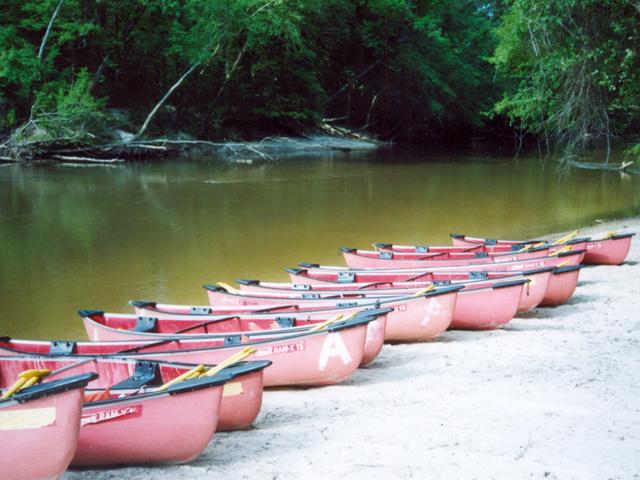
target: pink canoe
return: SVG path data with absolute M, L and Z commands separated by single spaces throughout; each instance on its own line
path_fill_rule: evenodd
M 525 250 L 531 247 L 532 243 L 482 243 L 484 242 L 458 244 L 454 238 L 454 246 L 412 245 L 402 245 L 378 242 L 373 244 L 374 248 L 378 251 L 384 251 L 394 253 L 412 253 L 416 254 L 435 253 L 466 253 L 485 252 L 488 254 L 501 254 L 512 253 Z M 580 250 L 585 249 L 589 238 L 579 238 L 577 239 L 572 239 L 557 245 L 550 244 L 546 242 L 535 242 L 536 247 L 541 249 L 548 248 L 548 252 L 552 253 L 559 250 L 566 250 L 566 246 L 571 246 L 571 250 Z
M 339 315 L 344 317 L 357 313 L 363 309 L 348 307 L 332 308 L 301 308 L 297 305 L 289 305 L 266 307 L 261 305 L 256 311 L 253 305 L 222 306 L 228 312 L 237 311 L 243 313 L 231 318 L 227 315 L 217 315 L 213 312 L 219 311 L 220 307 L 163 304 L 147 301 L 129 301 L 135 310 L 136 315 L 144 317 L 166 320 L 173 320 L 177 317 L 187 317 L 182 320 L 196 320 L 195 326 L 187 327 L 172 326 L 166 330 L 170 333 L 210 334 L 216 331 L 229 331 L 254 332 L 258 330 L 274 330 L 283 333 L 290 333 L 297 330 L 303 331 Z M 364 351 L 360 366 L 366 366 L 376 359 L 384 344 L 387 319 L 387 314 L 378 309 L 376 313 L 376 320 L 368 324 Z M 280 312 L 278 315 L 259 313 L 266 310 Z M 161 333 L 158 329 L 166 328 L 161 325 L 153 331 Z M 190 328 L 185 332 L 179 332 L 183 328 Z
M 495 272 L 431 272 L 421 280 L 407 281 L 382 280 L 383 276 L 369 282 L 347 282 L 295 283 L 300 269 L 290 269 L 290 275 L 293 283 L 266 282 L 240 279 L 236 280 L 240 285 L 242 291 L 251 293 L 287 291 L 292 292 L 316 292 L 320 293 L 338 290 L 347 292 L 359 291 L 380 293 L 385 295 L 393 293 L 404 292 L 410 294 L 434 285 L 439 286 L 452 284 L 466 286 L 461 292 L 468 294 L 470 290 L 483 286 L 488 283 L 494 283 L 520 279 L 524 277 L 530 280 L 523 289 L 518 308 L 518 312 L 526 312 L 539 305 L 545 296 L 554 267 L 550 267 L 519 273 Z M 462 300 L 458 298 L 457 309 Z
M 579 275 L 583 265 L 571 265 L 573 266 L 560 267 L 555 269 L 549 282 L 549 286 L 540 306 L 556 306 L 565 303 L 573 294 L 577 286 Z
M 193 366 L 183 366 L 162 362 L 145 362 L 148 367 L 143 368 L 133 359 L 85 359 L 81 361 L 74 357 L 36 356 L 2 357 L 3 369 L 2 386 L 6 386 L 5 379 L 14 378 L 22 371 L 30 369 L 43 369 L 56 370 L 70 367 L 75 372 L 96 371 L 100 376 L 91 382 L 85 396 L 92 389 L 96 389 L 92 399 L 83 404 L 77 448 L 71 464 L 75 466 L 83 466 L 188 462 L 200 454 L 212 438 L 216 428 L 224 383 L 231 379 L 229 375 L 222 373 L 212 376 L 179 382 L 160 391 L 157 387 L 182 374 L 190 371 Z
M 241 295 L 241 291 L 231 292 L 224 287 L 209 285 L 205 285 L 211 305 L 225 304 L 230 305 L 272 304 L 274 305 L 296 303 L 301 306 L 320 308 L 348 307 L 356 309 L 376 307 L 394 309 L 387 316 L 385 340 L 390 341 L 426 341 L 437 337 L 449 327 L 452 321 L 458 292 L 463 286 L 451 286 L 439 287 L 428 292 L 407 296 L 380 298 L 343 298 L 337 296 L 333 298 L 322 298 L 317 294 L 289 295 L 285 294 L 275 297 Z
M 520 300 L 524 292 L 524 286 L 530 283 L 530 280 L 519 277 L 500 281 L 486 280 L 476 280 L 461 284 L 462 288 L 459 292 L 450 328 L 481 329 L 498 328 L 512 319 L 519 309 Z M 389 288 L 375 288 L 371 290 L 353 288 L 354 284 L 334 285 L 334 290 L 315 290 L 316 294 L 330 298 L 338 296 L 345 298 L 380 298 L 401 295 L 410 295 L 426 288 L 434 288 L 434 283 L 427 283 L 421 287 L 409 282 L 387 284 Z M 261 282 L 248 280 L 238 280 L 242 288 L 241 292 L 247 295 L 272 296 L 276 298 L 284 292 L 294 293 L 300 295 L 299 291 L 265 287 L 261 287 Z
M 0 341 L 0 356 L 15 355 L 64 355 L 78 357 L 93 357 L 126 356 L 138 361 L 155 360 L 184 363 L 206 364 L 206 357 L 200 354 L 201 343 L 185 344 L 178 342 L 168 342 L 160 344 L 156 341 L 107 342 L 56 341 L 21 340 L 2 337 Z M 240 362 L 225 368 L 224 372 L 232 376 L 233 380 L 225 384 L 218 422 L 217 431 L 243 430 L 249 428 L 258 416 L 262 404 L 263 390 L 263 372 L 272 362 L 262 360 Z
M 411 270 L 401 269 L 349 269 L 342 267 L 321 266 L 316 264 L 301 264 L 306 268 L 287 269 L 293 283 L 314 285 L 330 283 L 345 284 L 354 282 L 358 283 L 395 282 L 434 280 L 444 275 L 466 275 L 470 277 L 478 275 L 489 275 L 489 278 L 495 278 L 496 273 L 505 274 L 506 272 L 485 271 L 475 267 L 459 268 L 449 271 L 426 269 L 415 269 Z M 544 297 L 549 301 L 553 298 L 558 299 L 575 290 L 577 283 L 577 273 L 569 274 L 575 270 L 580 270 L 582 266 L 571 263 L 582 257 L 583 253 L 568 252 L 573 254 L 561 262 L 555 258 L 555 263 L 569 263 L 565 267 L 545 267 L 546 259 L 541 262 L 542 266 L 537 265 L 525 264 L 534 270 L 526 270 L 518 273 L 532 280 L 533 285 L 529 284 L 529 288 L 525 288 L 524 295 L 530 294 L 529 301 L 533 304 L 545 304 Z M 548 275 L 549 268 L 556 274 L 546 279 L 536 280 L 534 275 Z M 488 265 L 485 268 L 494 270 L 495 265 Z M 546 291 L 542 292 L 540 287 L 546 284 Z M 526 301 L 521 299 L 521 309 Z M 516 262 L 516 266 L 522 267 L 524 265 Z
M 578 239 L 567 242 L 568 244 L 586 241 L 586 252 L 583 263 L 588 264 L 597 264 L 616 265 L 622 263 L 628 254 L 630 247 L 632 238 L 636 233 L 627 233 L 617 234 L 613 233 L 600 239 Z M 514 240 L 500 240 L 468 236 L 460 234 L 451 234 L 454 245 L 463 246 L 476 246 L 480 244 L 493 245 L 524 245 L 538 243 L 541 241 L 535 240 L 518 241 Z
M 419 268 L 461 267 L 512 262 L 523 262 L 541 258 L 558 256 L 560 251 L 550 253 L 548 246 L 533 247 L 529 250 L 524 252 L 519 251 L 498 253 L 476 252 L 455 252 L 451 253 L 441 252 L 427 253 L 412 252 L 372 251 L 349 248 L 342 248 L 345 263 L 350 268 L 358 269 L 381 268 L 405 268 L 410 269 Z M 568 251 L 573 246 L 565 246 Z
M 133 315 L 120 315 L 107 317 L 101 312 L 82 312 L 85 327 L 92 339 L 98 331 L 100 337 L 112 340 L 128 341 L 144 339 L 156 341 L 156 345 L 144 350 L 151 353 L 155 347 L 162 348 L 164 344 L 179 345 L 179 349 L 199 350 L 180 352 L 183 356 L 197 355 L 201 363 L 214 364 L 250 346 L 256 348 L 255 358 L 272 361 L 272 365 L 264 372 L 264 385 L 269 387 L 278 386 L 314 386 L 334 384 L 345 380 L 353 374 L 360 364 L 363 355 L 368 324 L 376 319 L 376 312 L 372 311 L 371 316 L 368 311 L 349 319 L 337 321 L 317 331 L 308 330 L 289 334 L 279 334 L 268 331 L 261 333 L 260 339 L 250 338 L 248 342 L 244 335 L 228 335 L 221 337 L 213 335 L 199 337 L 191 335 L 162 334 L 130 330 L 136 326 L 137 317 Z M 161 326 L 164 319 L 156 319 Z M 194 322 L 194 318 L 183 320 Z M 193 361 L 185 359 L 180 361 Z
M 149 334 L 194 335 L 204 335 L 221 338 L 229 336 L 239 336 L 245 341 L 263 338 L 265 333 L 273 335 L 301 333 L 309 330 L 340 315 L 345 316 L 344 312 L 336 313 L 332 311 L 299 312 L 293 311 L 279 315 L 269 314 L 241 314 L 235 315 L 177 314 L 158 313 L 158 309 L 152 309 L 147 302 L 131 302 L 136 304 L 136 317 L 126 314 L 103 314 L 103 323 L 133 332 Z M 364 351 L 360 366 L 364 366 L 376 359 L 383 346 L 387 315 L 392 309 L 375 309 L 366 313 L 376 319 L 368 324 Z M 92 324 L 85 322 L 85 327 L 92 327 L 90 337 L 94 340 L 112 340 L 116 339 L 110 331 L 103 332 Z M 359 313 L 360 310 L 352 310 L 349 315 Z M 139 306 L 147 305 L 146 309 Z
M 0 457 L 0 470 L 4 480 L 57 479 L 64 473 L 71 461 L 77 448 L 83 395 L 85 386 L 97 376 L 93 372 L 44 382 L 17 392 L 9 397 L 0 401 L 0 442 L 2 453 Z M 4 361 L 0 357 L 0 384 L 4 387 L 8 387 L 16 380 L 17 374 L 13 369 L 10 361 Z

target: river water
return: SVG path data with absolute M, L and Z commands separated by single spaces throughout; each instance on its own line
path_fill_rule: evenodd
M 4 312 L 0 320 L 0 335 L 27 338 L 85 338 L 77 308 L 129 312 L 128 299 L 143 299 L 174 303 L 207 303 L 202 284 L 244 278 L 287 280 L 282 268 L 304 260 L 340 265 L 339 246 L 367 247 L 373 242 L 449 244 L 448 233 L 453 232 L 500 237 L 529 237 L 583 226 L 602 219 L 632 215 L 640 212 L 640 177 L 611 172 L 576 170 L 560 176 L 552 163 L 541 164 L 536 155 L 515 160 L 510 154 L 398 152 L 387 151 L 371 153 L 335 153 L 303 155 L 275 163 L 231 164 L 214 159 L 186 159 L 125 165 L 83 167 L 68 165 L 0 166 L 0 302 Z

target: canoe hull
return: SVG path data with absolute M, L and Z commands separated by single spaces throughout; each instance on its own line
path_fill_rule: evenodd
M 448 294 L 431 297 L 425 297 L 423 301 L 402 303 L 394 307 L 394 311 L 388 314 L 385 340 L 391 342 L 412 342 L 427 341 L 435 339 L 447 330 L 452 323 L 458 296 L 457 291 Z
M 496 329 L 508 323 L 517 313 L 524 285 L 519 284 L 502 288 L 495 288 L 488 290 L 472 290 L 466 293 L 462 291 L 459 295 L 454 317 L 450 329 L 457 329 L 484 330 Z
M 185 463 L 197 457 L 206 447 L 213 436 L 216 429 L 223 390 L 222 385 L 173 396 L 168 395 L 117 403 L 113 405 L 85 404 L 82 414 L 82 423 L 77 450 L 71 463 L 75 466 L 88 466 L 161 463 Z
M 572 296 L 576 289 L 580 271 L 580 268 L 570 268 L 565 271 L 554 272 L 550 280 L 550 285 L 544 298 L 540 305 L 541 306 L 555 306 L 563 304 Z
M 620 234 L 619 238 L 603 239 L 603 240 L 588 242 L 586 246 L 587 251 L 583 262 L 587 264 L 604 265 L 618 265 L 623 263 L 628 254 L 630 248 L 632 237 L 631 235 L 625 236 Z
M 0 409 L 0 443 L 2 450 L 0 457 L 0 469 L 3 479 L 12 480 L 55 479 L 62 476 L 74 456 L 78 442 L 83 393 L 83 389 L 75 389 L 69 391 L 21 404 Z

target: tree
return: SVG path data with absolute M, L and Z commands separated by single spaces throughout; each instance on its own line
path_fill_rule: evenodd
M 498 70 L 510 82 L 510 87 L 496 106 L 495 111 L 508 117 L 513 124 L 546 140 L 552 138 L 558 141 L 566 159 L 576 155 L 593 140 L 602 139 L 609 145 L 612 137 L 627 130 L 637 122 L 640 73 L 639 47 L 640 43 L 640 10 L 635 2 L 624 0 L 514 0 L 504 15 L 497 31 L 499 43 L 493 58 Z

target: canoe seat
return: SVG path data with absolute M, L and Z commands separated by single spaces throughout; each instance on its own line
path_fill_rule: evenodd
M 77 353 L 77 343 L 74 341 L 51 341 L 50 346 L 49 355 L 69 355 Z
M 436 280 L 432 283 L 436 286 L 447 286 L 452 284 L 451 280 Z
M 488 276 L 487 272 L 479 271 L 471 271 L 473 272 L 469 272 L 469 279 L 486 279 L 489 277 Z
M 153 317 L 147 317 L 141 316 L 143 317 L 137 317 L 135 326 L 132 331 L 141 332 L 151 332 L 156 330 L 157 324 L 157 318 Z
M 295 320 L 293 317 L 283 317 L 277 316 L 275 319 L 280 328 L 291 328 L 294 326 Z
M 311 290 L 311 285 L 307 284 L 293 284 L 292 288 L 294 289 L 292 290 Z
M 111 390 L 124 389 L 138 389 L 144 386 L 151 385 L 162 385 L 163 383 L 162 377 L 160 373 L 159 364 L 155 362 L 145 361 L 137 361 L 135 367 L 133 375 L 129 378 L 115 385 L 111 386 Z
M 224 341 L 223 345 L 226 346 L 237 345 L 241 345 L 242 343 L 242 336 L 240 335 L 230 335 L 232 336 L 228 336 L 224 337 Z
M 338 272 L 337 281 L 339 283 L 350 283 L 354 282 L 355 278 L 355 273 L 353 272 Z
M 192 314 L 211 314 L 211 310 L 209 307 L 203 306 L 192 306 L 190 310 L 191 315 Z

